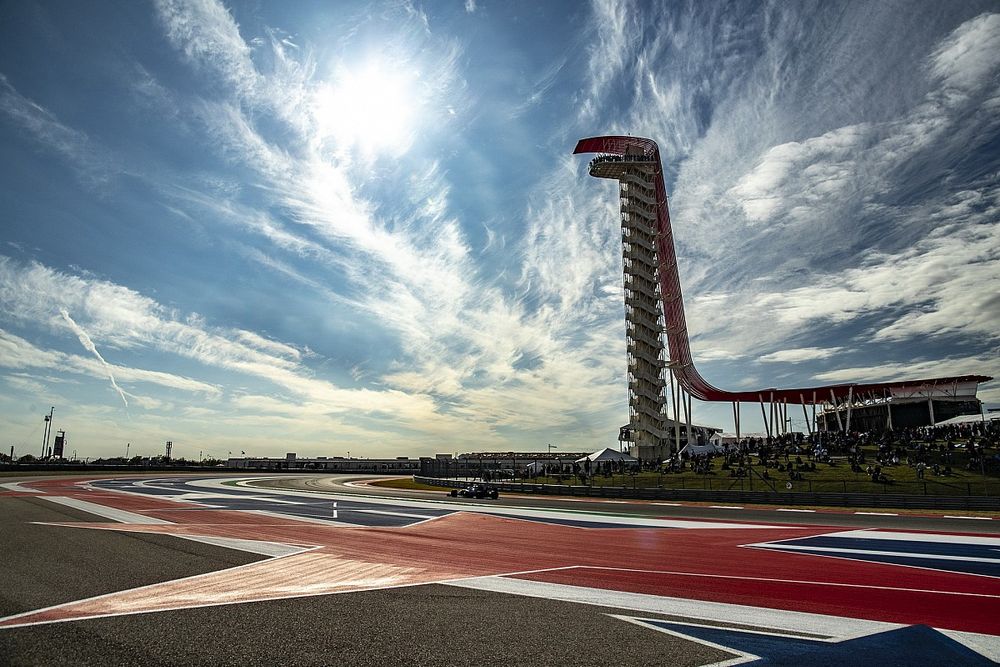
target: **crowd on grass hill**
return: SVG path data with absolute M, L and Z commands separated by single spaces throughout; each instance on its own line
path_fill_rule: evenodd
M 913 477 L 919 481 L 928 477 L 951 477 L 958 469 L 988 475 L 1000 475 L 1000 419 L 943 426 L 903 428 L 879 433 L 855 432 L 820 432 L 810 435 L 791 433 L 770 438 L 758 437 L 746 438 L 722 451 L 695 453 L 684 452 L 664 462 L 645 462 L 642 467 L 647 470 L 671 473 L 690 471 L 701 474 L 725 474 L 737 478 L 755 475 L 767 480 L 780 478 L 792 481 L 803 480 L 803 476 L 817 471 L 817 464 L 834 467 L 842 463 L 850 466 L 852 472 L 865 475 L 873 482 L 892 484 L 891 469 L 905 466 L 913 471 Z

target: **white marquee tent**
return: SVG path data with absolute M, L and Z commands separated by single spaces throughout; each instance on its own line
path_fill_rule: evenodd
M 639 460 L 630 455 L 611 448 L 604 448 L 577 460 L 576 462 L 582 464 L 588 460 L 592 463 L 616 462 L 620 462 L 632 464 L 637 464 Z

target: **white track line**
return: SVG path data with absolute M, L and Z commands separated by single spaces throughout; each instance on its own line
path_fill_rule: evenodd
M 786 508 L 779 508 L 775 511 L 784 512 L 789 512 L 810 513 L 815 513 L 817 510 L 808 509 Z
M 425 520 L 435 518 L 434 516 L 410 513 L 367 509 L 357 509 L 347 508 L 340 511 L 351 513 L 362 513 L 403 517 L 406 518 L 412 518 Z
M 961 515 L 954 516 L 950 515 L 946 515 L 942 518 L 951 519 L 979 520 L 993 520 L 993 517 L 973 516 L 959 516 Z
M 731 580 L 740 581 L 762 581 L 775 583 L 822 587 L 888 590 L 915 593 L 922 593 L 964 597 L 973 597 L 1000 600 L 1000 595 L 994 594 L 944 590 L 901 587 L 843 582 L 824 582 L 812 580 L 787 579 L 751 576 L 711 574 L 707 573 L 661 570 L 652 570 L 618 567 L 580 565 L 579 570 L 600 570 L 614 572 L 626 572 L 667 576 Z
M 867 620 L 832 616 L 706 601 L 656 596 L 647 594 L 598 589 L 528 580 L 496 577 L 484 577 L 446 583 L 451 586 L 608 607 L 691 618 L 745 624 L 751 618 L 754 625 L 778 628 L 806 633 L 834 636 L 858 633 L 864 634 L 901 628 L 903 625 Z
M 56 496 L 42 496 L 45 500 L 66 506 L 94 515 L 120 523 L 133 524 L 170 524 L 171 522 L 98 504 L 70 497 Z
M 899 516 L 898 513 L 876 512 L 857 511 L 853 513 L 856 515 L 863 515 L 884 516 Z
M 11 491 L 21 493 L 40 494 L 44 492 L 28 487 L 24 487 L 18 482 L 8 482 L 6 483 L 0 483 L 0 488 L 4 488 Z

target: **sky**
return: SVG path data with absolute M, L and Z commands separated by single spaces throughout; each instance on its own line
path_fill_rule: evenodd
M 0 5 L 0 450 L 39 454 L 46 413 L 79 457 L 160 454 L 169 439 L 180 456 L 413 456 L 475 451 L 590 451 L 613 444 L 628 414 L 617 188 L 587 175 L 587 157 L 570 154 L 581 137 L 627 133 L 659 142 L 695 359 L 707 380 L 729 390 L 977 374 L 1000 377 L 1000 16 L 995 2 L 497 2 L 489 0 L 362 2 L 219 2 L 212 0 L 63 3 L 20 1 Z M 695 421 L 733 430 L 730 405 L 694 402 Z M 1000 381 L 979 389 L 987 405 L 1000 406 Z M 746 407 L 741 429 L 760 430 L 759 416 Z

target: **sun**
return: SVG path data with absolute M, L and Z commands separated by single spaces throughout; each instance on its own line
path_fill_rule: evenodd
M 325 144 L 332 140 L 336 152 L 360 151 L 370 157 L 380 154 L 402 155 L 413 143 L 421 101 L 418 92 L 419 72 L 390 66 L 379 60 L 372 60 L 355 69 L 340 66 L 332 80 L 320 86 L 314 97 L 313 112 L 318 138 Z

